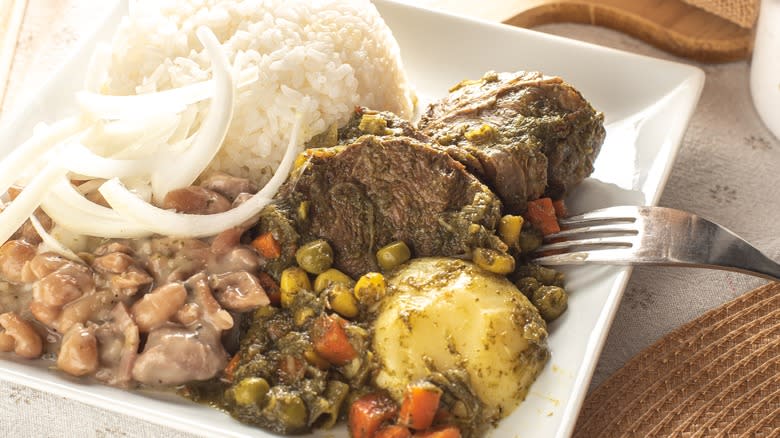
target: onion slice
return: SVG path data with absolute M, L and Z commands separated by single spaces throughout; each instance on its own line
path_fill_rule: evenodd
M 86 195 L 98 189 L 106 181 L 103 179 L 92 179 L 81 184 L 76 187 L 77 192 L 82 195 Z
M 215 235 L 226 229 L 243 224 L 258 214 L 268 204 L 284 182 L 291 171 L 298 149 L 298 141 L 301 124 L 300 115 L 296 120 L 284 157 L 271 179 L 261 190 L 239 206 L 222 213 L 205 215 L 183 214 L 159 208 L 144 201 L 125 188 L 119 179 L 115 178 L 104 183 L 99 190 L 111 207 L 123 218 L 135 222 L 154 233 L 176 237 L 188 237 L 197 238 Z
M 55 183 L 50 192 L 43 200 L 41 207 L 58 225 L 75 233 L 99 237 L 120 238 L 128 238 L 143 237 L 153 234 L 143 227 L 124 219 L 114 210 L 97 204 L 87 199 L 78 192 L 64 176 Z
M 94 92 L 99 92 L 107 76 L 111 59 L 111 46 L 106 43 L 98 43 L 89 61 L 85 75 L 84 88 L 87 90 Z
M 29 217 L 29 219 L 33 227 L 41 238 L 43 242 L 48 248 L 50 250 L 55 252 L 64 257 L 73 261 L 82 262 L 84 261 L 72 251 L 57 240 L 50 234 L 45 229 L 34 214 Z
M 78 143 L 71 143 L 66 146 L 66 154 L 63 154 L 61 165 L 70 171 L 82 176 L 94 178 L 102 178 L 106 179 L 115 177 L 120 178 L 148 174 L 157 164 L 160 158 L 153 156 L 149 156 L 144 158 L 123 160 L 103 157 L 92 152 L 84 146 Z
M 127 159 L 137 158 L 145 153 L 156 152 L 161 146 L 170 141 L 172 135 L 177 132 L 181 124 L 182 116 L 175 114 L 156 114 L 135 118 L 112 121 L 98 120 L 79 136 L 79 141 L 96 154 L 107 157 Z
M 6 242 L 24 223 L 34 212 L 56 179 L 66 174 L 66 170 L 59 166 L 56 160 L 52 160 L 39 172 L 21 192 L 0 214 L 0 242 Z
M 196 34 L 210 57 L 215 88 L 209 109 L 192 145 L 184 151 L 176 155 L 170 154 L 158 160 L 157 168 L 151 178 L 153 197 L 157 202 L 161 202 L 169 191 L 187 186 L 193 183 L 208 165 L 220 149 L 229 128 L 234 111 L 235 89 L 230 63 L 217 38 L 209 28 L 202 26 L 197 29 Z
M 0 161 L 0 194 L 4 194 L 20 177 L 29 166 L 34 163 L 43 155 L 65 139 L 81 131 L 84 127 L 83 121 L 76 117 L 64 119 L 53 124 L 42 132 L 35 134 L 29 139 L 11 151 L 7 157 Z
M 183 111 L 190 105 L 208 99 L 213 98 L 216 78 L 176 88 L 156 92 L 133 95 L 107 95 L 89 91 L 80 91 L 76 93 L 76 99 L 79 106 L 83 111 L 97 118 L 113 120 L 135 118 L 141 115 L 147 115 L 151 112 L 158 113 L 178 113 Z M 238 82 L 238 88 L 251 84 L 258 80 L 259 74 L 257 68 L 245 68 L 239 73 Z

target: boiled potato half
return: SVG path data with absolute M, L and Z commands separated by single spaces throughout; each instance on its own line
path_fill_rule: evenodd
M 523 294 L 504 277 L 486 272 L 469 261 L 445 258 L 423 258 L 413 260 L 389 275 L 388 285 L 391 292 L 382 303 L 374 328 L 373 348 L 381 366 L 375 382 L 400 401 L 406 385 L 435 373 L 464 370 L 472 390 L 482 403 L 482 422 L 493 422 L 509 414 L 525 397 L 530 386 L 547 361 L 549 354 L 546 344 L 546 325 L 538 312 Z

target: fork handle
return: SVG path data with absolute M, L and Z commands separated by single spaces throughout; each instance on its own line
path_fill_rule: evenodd
M 652 222 L 652 227 L 642 238 L 643 242 L 637 252 L 644 261 L 638 264 L 651 264 L 711 268 L 732 271 L 757 276 L 772 281 L 780 281 L 780 266 L 736 234 L 725 228 L 697 215 L 690 215 L 670 209 L 666 209 L 668 213 L 666 217 L 671 223 Z M 665 241 L 681 243 L 677 245 L 671 245 L 667 253 L 660 257 L 642 253 L 642 248 L 651 246 L 645 244 L 644 240 L 650 241 L 663 238 Z
M 736 234 L 725 228 L 697 216 L 693 216 L 693 222 L 689 232 L 693 233 L 708 232 L 712 237 L 706 261 L 692 264 L 708 267 L 733 271 L 756 276 L 772 281 L 780 281 L 780 266 Z M 698 250 L 705 250 L 707 245 L 701 245 Z M 691 239 L 692 242 L 698 242 L 698 239 Z

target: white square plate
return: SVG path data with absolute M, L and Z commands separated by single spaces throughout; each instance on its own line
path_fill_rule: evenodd
M 418 92 L 422 109 L 430 101 L 444 96 L 450 86 L 463 79 L 480 77 L 486 71 L 537 70 L 562 77 L 580 90 L 593 106 L 605 114 L 607 135 L 593 175 L 566 199 L 573 213 L 620 204 L 655 205 L 669 173 L 681 139 L 702 88 L 705 76 L 699 69 L 516 28 L 465 19 L 383 0 L 375 2 L 400 44 L 406 68 Z M 631 271 L 627 268 L 589 266 L 566 270 L 570 298 L 569 310 L 549 327 L 552 359 L 529 392 L 527 399 L 490 434 L 494 437 L 567 437 L 572 431 L 610 325 Z M 24 361 L 5 354 L 0 361 L 0 378 L 181 430 L 209 436 L 264 436 L 264 431 L 238 423 L 220 411 L 197 405 L 170 394 L 121 390 L 70 378 L 47 368 L 49 363 Z M 29 136 L 35 123 L 43 121 L 49 122 L 73 112 L 73 91 L 80 89 L 89 54 L 97 41 L 108 40 L 126 7 L 126 0 L 115 0 L 116 4 L 92 37 L 88 38 L 27 104 L 7 119 L 8 123 L 0 131 L 0 157 Z

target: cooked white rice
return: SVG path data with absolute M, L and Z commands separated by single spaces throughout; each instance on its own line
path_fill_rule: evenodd
M 304 111 L 307 123 L 306 140 L 335 124 L 345 123 L 355 105 L 392 111 L 408 119 L 413 115 L 413 95 L 402 65 L 399 48 L 390 31 L 369 0 L 139 0 L 131 3 L 131 12 L 122 22 L 112 44 L 112 59 L 103 93 L 122 95 L 158 91 L 210 79 L 210 61 L 194 32 L 200 25 L 208 25 L 222 43 L 230 62 L 258 66 L 260 80 L 238 91 L 234 116 L 224 144 L 209 169 L 223 171 L 264 183 L 281 160 L 297 111 Z M 206 101 L 199 104 L 201 119 L 210 102 Z

